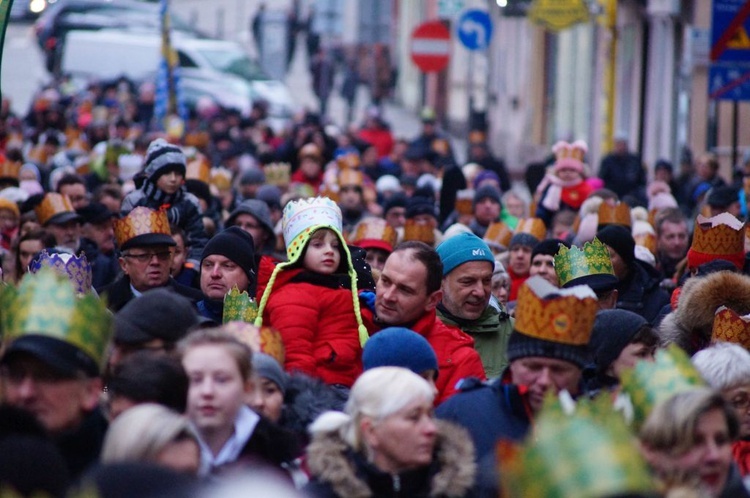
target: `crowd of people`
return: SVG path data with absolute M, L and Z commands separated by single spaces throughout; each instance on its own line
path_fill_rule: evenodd
M 320 115 L 304 111 L 280 134 L 267 125 L 263 101 L 246 117 L 205 102 L 182 124 L 160 132 L 153 121 L 153 88 L 121 82 L 91 84 L 81 93 L 61 85 L 40 90 L 27 117 L 14 116 L 6 99 L 0 111 L 0 210 L 3 283 L 0 299 L 3 346 L 0 357 L 0 494 L 63 496 L 84 492 L 102 496 L 309 496 L 313 497 L 656 496 L 750 497 L 750 280 L 747 258 L 745 168 L 728 184 L 718 174 L 718 161 L 708 153 L 697 160 L 694 173 L 676 177 L 670 164 L 661 160 L 652 179 L 623 136 L 595 174 L 587 163 L 585 142 L 559 142 L 526 193 L 512 184 L 503 161 L 493 156 L 484 133 L 471 133 L 467 164 L 459 164 L 433 110 L 425 109 L 416 137 L 394 137 L 382 115 L 372 109 L 358 127 L 335 132 Z

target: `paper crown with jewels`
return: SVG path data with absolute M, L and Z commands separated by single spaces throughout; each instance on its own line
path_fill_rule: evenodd
M 429 224 L 422 223 L 418 222 L 413 219 L 406 219 L 403 229 L 403 241 L 416 241 L 423 242 L 431 246 L 434 246 L 436 239 L 433 227 Z
M 18 287 L 6 286 L 0 292 L 3 310 L 0 320 L 5 341 L 12 342 L 21 338 L 39 337 L 59 340 L 75 347 L 86 355 L 77 359 L 86 364 L 91 364 L 89 370 L 99 370 L 103 365 L 105 355 L 112 333 L 112 314 L 107 310 L 105 302 L 93 294 L 77 295 L 76 290 L 68 279 L 60 276 L 53 269 L 43 268 L 38 273 L 25 275 Z
M 527 336 L 551 342 L 576 346 L 584 346 L 588 344 L 592 331 L 598 304 L 596 296 L 590 288 L 582 285 L 564 289 L 556 288 L 540 277 L 530 277 L 519 290 L 516 308 L 515 330 Z
M 629 228 L 632 226 L 631 211 L 630 206 L 623 202 L 612 203 L 605 201 L 600 204 L 598 211 L 598 225 L 600 228 L 607 225 L 620 225 Z
M 665 349 L 657 350 L 654 362 L 640 361 L 631 369 L 625 371 L 622 376 L 622 391 L 628 395 L 633 409 L 634 422 L 636 427 L 640 427 L 654 408 L 660 403 L 667 400 L 676 394 L 696 388 L 706 386 L 705 381 L 693 365 L 686 353 L 675 344 L 671 344 Z
M 729 213 L 723 213 L 708 219 L 700 214 L 696 219 L 692 244 L 688 252 L 688 266 L 695 269 L 702 264 L 717 259 L 725 259 L 735 264 L 741 270 L 743 266 L 745 257 L 744 246 L 745 228 L 743 223 Z
M 274 185 L 281 188 L 289 185 L 291 173 L 291 165 L 288 163 L 271 163 L 264 166 L 263 169 L 266 179 L 266 183 L 270 185 Z
M 165 245 L 172 246 L 176 245 L 172 237 L 166 210 L 153 210 L 142 206 L 135 208 L 123 218 L 113 220 L 116 241 L 118 248 L 122 251 L 134 247 L 144 246 Z
M 567 287 L 578 284 L 590 285 L 595 290 L 602 289 L 606 286 L 616 285 L 618 281 L 614 273 L 612 262 L 606 245 L 594 237 L 593 241 L 585 242 L 582 249 L 575 246 L 567 247 L 560 245 L 558 253 L 554 256 L 554 265 L 561 287 Z
M 503 250 L 507 249 L 514 232 L 508 225 L 503 222 L 493 222 L 488 227 L 483 238 L 484 241 L 492 248 L 499 250 Z
M 359 222 L 349 238 L 349 242 L 353 245 L 367 249 L 374 248 L 389 252 L 392 252 L 397 242 L 397 233 L 386 221 L 380 218 L 371 217 L 366 218 Z
M 456 212 L 460 215 L 473 215 L 473 203 L 475 192 L 473 189 L 464 189 L 458 191 L 456 197 L 455 204 L 455 208 Z
M 285 350 L 281 334 L 274 328 L 266 326 L 259 327 L 242 321 L 230 321 L 223 324 L 222 329 L 229 333 L 241 342 L 246 345 L 255 353 L 261 352 L 267 354 L 275 359 L 283 366 L 285 361 Z
M 61 194 L 52 192 L 46 194 L 40 204 L 34 208 L 38 220 L 43 226 L 49 223 L 61 224 L 74 220 L 80 220 L 80 216 L 77 215 L 68 197 Z
M 713 342 L 720 341 L 738 344 L 750 351 L 750 315 L 741 316 L 733 310 L 725 306 L 721 306 L 716 311 L 713 324 L 711 340 Z
M 43 268 L 52 268 L 55 272 L 64 277 L 69 279 L 75 289 L 77 294 L 85 294 L 91 291 L 92 285 L 92 268 L 85 255 L 78 256 L 66 253 L 56 253 L 50 254 L 44 248 L 39 255 L 29 265 L 29 273 L 38 273 Z
M 534 236 L 539 241 L 545 239 L 547 230 L 543 220 L 539 218 L 527 218 L 519 220 L 515 230 L 515 234 L 524 233 Z
M 588 151 L 588 147 L 585 141 L 579 140 L 572 143 L 563 141 L 559 141 L 551 148 L 555 156 L 556 160 L 553 168 L 556 172 L 564 168 L 570 168 L 580 172 L 583 172 L 583 163 L 585 156 Z
M 497 452 L 503 495 L 521 498 L 551 497 L 556 498 L 599 498 L 605 496 L 649 496 L 656 491 L 656 486 L 648 467 L 639 450 L 637 441 L 621 415 L 614 410 L 610 399 L 606 396 L 600 396 L 592 400 L 586 399 L 577 402 L 573 413 L 567 413 L 558 400 L 550 395 L 545 401 L 543 408 L 535 420 L 533 432 L 523 445 L 504 442 L 499 445 Z
M 256 327 L 262 325 L 264 311 L 278 274 L 298 261 L 311 237 L 318 229 L 330 229 L 335 233 L 339 241 L 342 254 L 340 268 L 343 267 L 349 278 L 355 315 L 358 325 L 358 332 L 360 343 L 363 347 L 369 335 L 362 321 L 357 290 L 357 275 L 353 266 L 351 254 L 342 235 L 342 216 L 341 211 L 337 204 L 330 199 L 323 197 L 301 199 L 288 202 L 284 208 L 282 219 L 282 231 L 287 250 L 288 261 L 276 265 L 267 284 L 259 303 L 258 315 L 255 322 Z
M 257 303 L 246 291 L 240 292 L 236 284 L 224 297 L 223 313 L 222 318 L 223 323 L 227 323 L 233 321 L 237 321 L 249 323 L 253 323 L 257 317 L 258 310 Z
M 208 158 L 203 154 L 197 151 L 187 160 L 185 178 L 187 179 L 198 180 L 204 183 L 209 184 L 211 181 L 211 167 Z

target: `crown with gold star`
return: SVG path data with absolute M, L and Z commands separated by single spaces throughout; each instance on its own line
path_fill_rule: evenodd
M 25 275 L 18 287 L 6 286 L 0 292 L 3 310 L 0 320 L 5 340 L 11 343 L 22 338 L 34 336 L 55 339 L 76 347 L 84 356 L 78 355 L 77 359 L 89 373 L 95 374 L 99 372 L 105 359 L 105 353 L 112 334 L 112 315 L 107 309 L 104 301 L 91 293 L 83 295 L 78 294 L 70 281 L 49 268 L 43 268 L 38 272 Z
M 633 409 L 634 421 L 637 428 L 643 423 L 656 405 L 671 398 L 673 395 L 699 387 L 705 387 L 706 383 L 692 363 L 686 353 L 675 344 L 671 344 L 665 349 L 656 351 L 655 362 L 639 361 L 634 368 L 625 371 L 622 376 L 622 390 L 629 396 Z
M 588 286 L 577 286 L 566 289 L 558 289 L 542 278 L 536 276 L 528 279 L 519 290 L 516 309 L 515 329 L 526 336 L 552 342 L 576 346 L 584 346 L 588 344 L 592 331 L 598 304 L 596 296 Z
M 582 277 L 588 277 L 596 275 L 602 275 L 601 280 L 608 280 L 615 285 L 617 281 L 607 247 L 595 237 L 594 240 L 583 244 L 583 249 L 573 246 L 569 249 L 562 244 L 554 258 L 554 265 L 561 287 L 566 287 L 571 281 L 576 281 Z
M 507 249 L 514 232 L 508 225 L 503 222 L 493 222 L 488 227 L 483 238 L 484 241 L 491 247 L 501 250 Z
M 85 294 L 91 291 L 92 285 L 92 268 L 85 255 L 83 254 L 79 257 L 73 254 L 65 253 L 58 253 L 50 254 L 44 248 L 39 255 L 29 265 L 29 272 L 33 273 L 37 273 L 43 268 L 52 268 L 55 272 L 64 277 L 69 279 L 74 286 L 78 294 Z
M 241 321 L 230 321 L 223 324 L 221 328 L 230 334 L 241 342 L 246 345 L 254 352 L 261 352 L 267 354 L 275 359 L 283 366 L 285 361 L 285 350 L 281 334 L 278 330 L 268 326 L 257 326 Z
M 600 204 L 598 211 L 598 226 L 601 227 L 608 225 L 620 225 L 629 228 L 632 226 L 631 211 L 630 206 L 623 202 L 612 203 L 605 201 Z
M 256 318 L 258 309 L 257 302 L 245 291 L 240 292 L 236 285 L 224 296 L 223 317 L 222 315 L 223 323 L 227 323 L 231 321 L 239 321 L 249 323 L 253 323 Z
M 637 441 L 621 415 L 614 410 L 608 397 L 601 396 L 592 400 L 585 399 L 576 403 L 574 412 L 569 414 L 563 409 L 559 401 L 550 395 L 545 401 L 543 408 L 535 420 L 533 432 L 522 446 L 503 442 L 498 448 L 498 463 L 501 469 L 502 495 L 523 498 L 551 497 L 560 498 L 599 498 L 604 496 L 649 495 L 656 491 L 656 485 L 639 450 Z
M 165 245 L 172 246 L 176 245 L 172 237 L 166 210 L 155 210 L 142 206 L 135 208 L 123 218 L 113 220 L 114 229 L 117 246 L 122 250 L 140 246 Z
M 289 186 L 291 174 L 291 165 L 288 163 L 282 163 L 279 162 L 275 163 L 266 164 L 263 169 L 266 179 L 266 183 L 270 185 L 274 185 L 281 188 Z
M 515 230 L 515 234 L 523 233 L 530 234 L 540 241 L 545 239 L 547 230 L 543 220 L 539 218 L 526 218 L 524 219 L 520 219 Z
M 744 262 L 744 240 L 745 232 L 743 223 L 732 215 L 725 212 L 711 218 L 707 218 L 701 215 L 697 215 L 694 231 L 692 244 L 688 252 L 688 263 L 690 268 L 695 268 L 701 264 L 716 259 L 726 259 L 734 263 L 741 269 Z
M 738 344 L 750 351 L 750 315 L 741 316 L 733 310 L 725 306 L 721 306 L 716 311 L 712 331 L 711 342 L 721 341 Z

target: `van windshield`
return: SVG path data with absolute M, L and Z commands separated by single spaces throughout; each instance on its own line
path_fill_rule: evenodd
M 267 80 L 269 78 L 258 64 L 250 59 L 247 55 L 241 52 L 222 50 L 215 50 L 205 49 L 200 51 L 201 55 L 210 63 L 213 68 L 219 71 L 236 75 L 248 80 Z

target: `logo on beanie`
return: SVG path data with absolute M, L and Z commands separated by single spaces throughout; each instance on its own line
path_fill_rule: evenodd
M 483 249 L 479 248 L 472 250 L 472 256 L 485 256 L 486 254 L 486 253 Z

